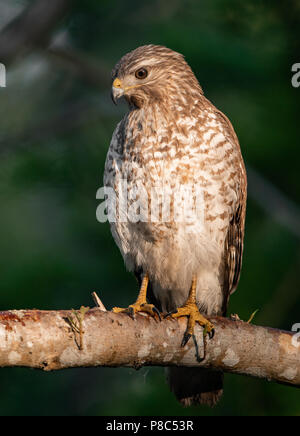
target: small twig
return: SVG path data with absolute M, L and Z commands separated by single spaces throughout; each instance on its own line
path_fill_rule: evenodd
M 247 322 L 249 324 L 251 324 L 256 315 L 259 311 L 259 309 L 256 310 L 252 313 L 254 314 L 252 314 Z
M 73 330 L 75 334 L 79 334 L 79 344 L 77 341 L 75 335 L 75 340 L 79 350 L 83 350 L 83 338 L 84 332 L 83 327 L 83 323 L 85 315 L 89 310 L 91 308 L 82 306 L 79 311 L 72 309 L 72 315 L 68 316 L 67 318 L 69 322 L 69 323 Z
M 94 301 L 97 307 L 101 310 L 105 312 L 107 311 L 104 305 L 99 297 L 96 292 L 93 292 L 92 295 Z
M 238 314 L 231 314 L 230 317 L 231 320 L 234 321 L 241 321 L 241 320 Z

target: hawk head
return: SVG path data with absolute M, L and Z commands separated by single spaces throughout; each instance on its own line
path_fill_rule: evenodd
M 122 57 L 115 67 L 112 72 L 112 98 L 115 104 L 119 98 L 124 96 L 131 107 L 140 108 L 155 101 L 168 100 L 169 96 L 179 95 L 188 98 L 192 89 L 194 93 L 202 92 L 201 88 L 191 69 L 182 55 L 174 51 L 163 46 L 147 45 L 138 48 Z

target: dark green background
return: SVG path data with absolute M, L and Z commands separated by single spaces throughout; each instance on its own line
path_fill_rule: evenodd
M 29 308 L 58 309 L 93 305 L 90 292 L 97 291 L 108 308 L 131 304 L 138 293 L 135 279 L 127 272 L 107 225 L 96 222 L 96 191 L 102 184 L 104 161 L 114 127 L 124 112 L 126 106 L 115 108 L 110 101 L 110 70 L 122 55 L 140 45 L 148 43 L 162 44 L 183 53 L 197 76 L 208 98 L 229 116 L 237 132 L 246 162 L 291 201 L 291 213 L 295 214 L 294 225 L 289 228 L 279 222 L 274 210 L 279 209 L 279 219 L 285 208 L 268 194 L 264 210 L 256 199 L 256 194 L 263 195 L 260 187 L 250 180 L 244 264 L 238 292 L 231 298 L 230 313 L 238 313 L 242 319 L 248 319 L 252 312 L 259 308 L 255 323 L 290 330 L 294 323 L 300 322 L 299 285 L 300 254 L 299 243 L 299 207 L 300 198 L 299 165 L 300 150 L 299 114 L 300 90 L 291 86 L 291 66 L 300 60 L 300 7 L 298 1 L 217 0 L 211 1 L 187 0 L 143 1 L 82 0 L 74 3 L 65 19 L 58 24 L 52 37 L 89 66 L 73 66 L 42 48 L 31 51 L 8 66 L 7 89 L 0 89 L 0 242 L 0 310 Z M 224 398 L 214 410 L 203 408 L 182 409 L 175 401 L 166 384 L 162 369 L 146 368 L 138 370 L 98 368 L 66 371 L 48 374 L 26 369 L 0 369 L 0 415 L 183 415 L 300 415 L 299 390 L 243 377 L 226 375 Z M 13 0 L 0 0 L 1 25 L 30 2 Z

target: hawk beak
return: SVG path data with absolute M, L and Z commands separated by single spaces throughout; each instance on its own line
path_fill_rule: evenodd
M 114 104 L 117 104 L 117 100 L 123 96 L 124 94 L 124 90 L 122 86 L 122 83 L 120 79 L 116 78 L 113 83 L 111 93 L 111 97 Z

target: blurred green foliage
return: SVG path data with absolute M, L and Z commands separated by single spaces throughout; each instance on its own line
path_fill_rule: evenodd
M 137 1 L 111 0 L 87 0 L 75 2 L 65 20 L 59 24 L 57 32 L 67 40 L 67 46 L 107 69 L 107 81 L 94 86 L 81 75 L 66 68 L 42 50 L 35 51 L 8 68 L 7 88 L 0 89 L 0 196 L 1 200 L 0 229 L 1 248 L 0 253 L 0 310 L 28 308 L 57 309 L 92 305 L 90 292 L 97 291 L 108 308 L 131 304 L 137 293 L 137 285 L 134 278 L 126 271 L 120 254 L 111 237 L 109 227 L 96 221 L 96 191 L 102 184 L 105 157 L 113 130 L 126 108 L 114 108 L 109 98 L 109 71 L 122 55 L 140 45 L 148 43 L 162 44 L 183 53 L 195 72 L 209 99 L 229 116 L 238 134 L 246 161 L 279 188 L 287 197 L 300 204 L 299 161 L 299 91 L 291 86 L 291 65 L 300 61 L 299 41 L 300 11 L 299 2 L 217 0 L 213 2 L 194 0 Z M 72 370 L 49 374 L 23 369 L 1 369 L 0 374 L 0 415 L 296 415 L 300 415 L 299 390 L 237 376 L 226 376 L 224 399 L 213 411 L 203 408 L 182 409 L 175 401 L 165 382 L 163 369 L 145 368 L 137 372 L 133 370 L 100 368 Z M 237 313 L 246 320 L 255 309 L 261 309 L 255 323 L 290 330 L 293 324 L 300 321 L 299 284 L 300 252 L 298 239 L 275 221 L 273 215 L 262 211 L 252 195 L 248 203 L 246 242 L 243 272 L 238 292 L 231 298 L 230 313 Z M 27 3 L 14 0 L 0 0 L 0 9 Z

